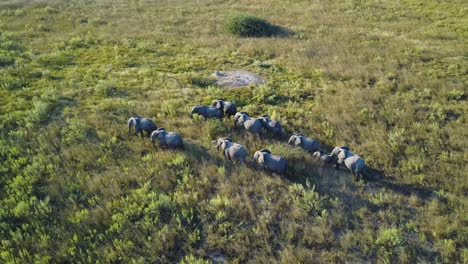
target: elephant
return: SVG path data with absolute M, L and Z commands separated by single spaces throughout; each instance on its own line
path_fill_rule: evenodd
M 216 146 L 218 151 L 221 149 L 223 152 L 225 158 L 229 160 L 235 159 L 236 160 L 242 163 L 245 163 L 245 159 L 248 155 L 248 152 L 246 148 L 242 145 L 233 142 L 230 138 L 225 137 L 223 138 L 219 138 L 217 142 L 217 146 Z
M 354 178 L 357 182 L 361 176 L 366 176 L 362 173 L 366 167 L 365 161 L 359 156 L 351 152 L 348 147 L 340 147 L 338 146 L 334 148 L 330 154 L 331 157 L 335 157 L 335 155 L 338 159 L 336 164 L 335 165 L 337 169 L 338 169 L 340 165 L 344 164 L 352 173 L 354 177 Z
M 287 168 L 287 160 L 283 157 L 275 155 L 272 155 L 270 150 L 266 149 L 262 149 L 255 152 L 253 161 L 254 163 L 254 167 L 255 167 L 257 163 L 261 166 L 258 167 L 262 168 L 264 167 L 271 171 L 275 172 L 281 175 L 285 175 Z
M 171 132 L 167 132 L 164 128 L 160 128 L 152 132 L 151 137 L 151 141 L 153 145 L 154 148 L 155 146 L 155 139 L 159 140 L 159 144 L 161 148 L 166 147 L 164 148 L 178 149 L 182 149 L 184 148 L 184 144 L 181 136 L 177 133 Z
M 312 139 L 304 136 L 300 133 L 296 133 L 289 138 L 288 143 L 290 145 L 297 146 L 295 147 L 299 146 L 308 152 L 312 152 L 317 151 L 320 149 L 320 145 L 318 141 Z
M 312 156 L 315 158 L 319 159 L 325 163 L 326 164 L 328 164 L 332 162 L 332 156 L 326 154 L 321 151 L 315 151 Z
M 190 117 L 193 118 L 193 114 L 197 114 L 203 116 L 204 121 L 205 121 L 209 118 L 216 118 L 220 119 L 223 117 L 223 113 L 221 110 L 211 106 L 197 105 L 192 108 Z
M 146 118 L 142 118 L 141 116 L 136 115 L 128 119 L 128 131 L 129 135 L 131 132 L 131 128 L 134 127 L 134 135 L 136 135 L 140 133 L 142 138 L 144 137 L 143 132 L 143 131 L 147 131 L 147 136 L 150 136 L 153 131 L 157 129 L 157 127 L 155 123 L 150 119 Z
M 239 112 L 235 114 L 234 121 L 234 127 L 236 127 L 238 123 L 239 124 L 245 128 L 248 132 L 255 134 L 260 134 L 261 131 L 263 127 L 260 121 L 260 120 L 251 117 L 245 112 Z
M 258 119 L 261 123 L 263 127 L 266 131 L 271 133 L 275 136 L 279 136 L 283 135 L 283 130 L 281 125 L 279 121 L 273 120 L 270 119 L 268 115 L 264 115 L 258 118 Z
M 211 107 L 212 106 L 222 111 L 223 112 L 223 116 L 225 116 L 229 119 L 230 117 L 235 115 L 237 113 L 237 109 L 233 102 L 227 101 L 222 100 L 224 99 L 214 99 L 216 100 L 213 100 Z

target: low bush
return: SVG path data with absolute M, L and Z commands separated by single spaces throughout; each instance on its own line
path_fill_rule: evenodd
M 266 20 L 249 14 L 238 13 L 230 15 L 226 18 L 224 25 L 226 32 L 235 35 L 242 37 L 265 37 L 272 36 L 278 33 L 279 30 L 278 27 L 273 25 Z

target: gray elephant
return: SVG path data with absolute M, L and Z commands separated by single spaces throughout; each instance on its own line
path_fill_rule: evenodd
M 242 145 L 233 142 L 230 138 L 225 137 L 223 138 L 219 138 L 217 142 L 217 150 L 222 150 L 225 158 L 229 160 L 236 160 L 242 163 L 245 163 L 245 159 L 248 155 L 248 152 L 246 148 Z
M 134 135 L 136 135 L 140 133 L 142 138 L 144 137 L 143 132 L 143 131 L 147 131 L 147 136 L 150 136 L 153 131 L 157 129 L 157 127 L 155 123 L 150 119 L 146 118 L 142 118 L 141 116 L 136 115 L 128 119 L 128 132 L 130 135 L 132 127 L 134 127 Z
M 312 152 L 316 151 L 320 149 L 320 145 L 318 141 L 312 139 L 304 136 L 300 133 L 296 133 L 289 138 L 288 143 L 290 145 L 297 146 L 295 147 L 300 147 L 308 152 Z
M 228 119 L 232 116 L 233 116 L 237 113 L 237 109 L 233 102 L 227 101 L 222 100 L 224 99 L 215 99 L 217 100 L 213 100 L 211 107 L 212 106 L 216 108 L 219 109 L 224 113 L 222 114 L 228 118 Z
M 190 117 L 193 118 L 193 114 L 197 114 L 203 116 L 204 121 L 205 121 L 209 118 L 216 118 L 221 119 L 223 116 L 223 112 L 220 110 L 216 108 L 211 106 L 197 105 L 192 108 Z
M 283 157 L 275 155 L 270 154 L 272 152 L 267 149 L 263 149 L 255 152 L 253 161 L 254 163 L 254 167 L 255 167 L 257 163 L 261 169 L 264 168 L 277 173 L 281 175 L 285 174 L 287 169 L 287 160 Z
M 338 147 L 338 146 L 334 148 L 330 154 L 331 157 L 335 157 L 335 155 L 338 159 L 336 164 L 336 168 L 339 168 L 340 165 L 344 164 L 352 173 L 356 181 L 358 181 L 360 177 L 360 176 L 364 176 L 363 172 L 366 167 L 365 161 L 359 156 L 349 151 L 349 148 L 345 147 Z
M 274 120 L 270 119 L 268 115 L 264 115 L 258 118 L 258 119 L 261 123 L 264 129 L 275 136 L 282 136 L 283 134 L 283 130 L 281 125 L 279 121 Z
M 260 120 L 251 117 L 245 112 L 239 112 L 235 114 L 234 121 L 234 127 L 237 127 L 238 124 L 245 128 L 248 132 L 259 135 L 263 127 L 260 121 Z
M 181 136 L 177 133 L 171 132 L 167 132 L 164 128 L 160 128 L 152 132 L 151 136 L 151 140 L 154 147 L 155 147 L 155 140 L 159 140 L 159 145 L 161 148 L 182 149 L 184 148 L 184 144 Z
M 333 159 L 331 155 L 328 155 L 324 153 L 321 151 L 315 151 L 312 156 L 315 158 L 319 159 L 326 164 L 327 164 L 331 163 Z

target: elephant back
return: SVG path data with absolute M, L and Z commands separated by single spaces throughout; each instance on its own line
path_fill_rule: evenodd
M 225 101 L 224 104 L 224 112 L 228 114 L 232 115 L 236 114 L 237 110 L 236 106 L 234 105 L 235 104 L 229 101 Z
M 261 123 L 258 119 L 254 119 L 249 117 L 248 120 L 247 119 L 244 123 L 245 130 L 246 129 L 251 132 L 255 134 L 259 134 L 263 127 Z
M 320 149 L 320 145 L 318 141 L 308 138 L 304 138 L 303 140 L 303 144 L 302 144 L 304 148 L 305 149 L 309 151 L 316 151 Z
M 142 118 L 144 119 L 141 119 L 140 124 L 141 128 L 150 132 L 151 132 L 157 129 L 157 127 L 155 123 L 150 119 L 146 118 Z
M 165 137 L 166 141 L 166 144 L 170 147 L 176 148 L 179 147 L 183 146 L 183 140 L 180 134 L 173 132 L 169 132 Z

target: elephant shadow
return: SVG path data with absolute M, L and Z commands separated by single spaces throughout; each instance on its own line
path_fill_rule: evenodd
M 192 159 L 198 162 L 208 161 L 213 162 L 217 165 L 221 165 L 224 161 L 217 155 L 213 155 L 208 148 L 200 144 L 190 141 L 185 140 L 184 143 L 184 149 L 183 151 Z
M 393 178 L 386 175 L 384 171 L 368 166 L 365 167 L 363 181 L 366 183 L 378 188 L 385 188 L 390 190 L 401 195 L 407 196 L 416 195 L 422 199 L 426 199 L 432 197 L 434 197 L 435 193 L 432 189 L 414 184 L 399 183 Z M 346 173 L 349 179 L 353 178 L 351 172 L 345 168 L 340 168 L 339 170 L 335 170 L 333 166 L 329 166 L 325 165 L 324 167 L 330 168 L 324 170 L 333 175 Z M 329 154 L 334 147 L 330 146 L 331 145 L 322 144 L 322 150 L 326 150 Z

